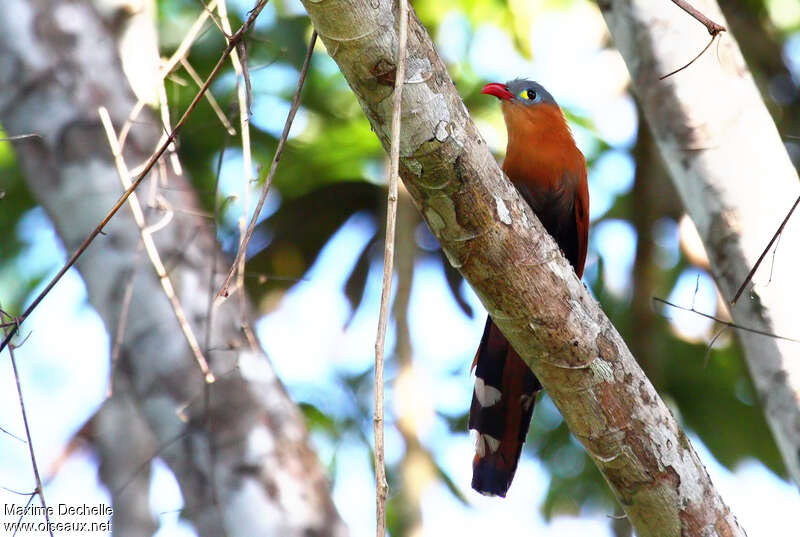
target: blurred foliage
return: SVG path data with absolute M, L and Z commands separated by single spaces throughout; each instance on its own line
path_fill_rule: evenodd
M 2 240 L 0 240 L 0 263 L 11 259 L 19 253 L 22 244 L 14 229 L 23 214 L 34 206 L 34 202 L 24 184 L 20 170 L 18 169 L 11 144 L 7 142 L 0 141 L 0 181 L 0 233 L 2 233 Z M 8 136 L 0 127 L 0 140 Z
M 303 93 L 304 130 L 290 139 L 272 188 L 281 200 L 275 212 L 261 222 L 248 263 L 249 288 L 257 304 L 269 293 L 284 293 L 308 271 L 329 239 L 353 214 L 367 215 L 375 224 L 374 236 L 365 244 L 343 289 L 355 313 L 362 303 L 369 267 L 382 257 L 385 155 L 352 93 L 328 56 L 318 47 Z M 785 473 L 755 396 L 735 338 L 709 352 L 705 343 L 688 343 L 673 333 L 667 319 L 653 309 L 640 362 L 684 425 L 697 434 L 723 464 L 730 468 L 752 456 L 781 476 Z M 602 478 L 547 400 L 539 401 L 527 452 L 543 461 L 552 477 L 543 510 L 547 516 L 563 512 L 577 513 L 588 506 L 612 513 L 614 502 Z M 273 109 L 259 111 L 273 124 L 282 125 L 296 82 L 292 76 L 287 83 L 273 82 L 269 75 L 276 66 L 295 77 L 301 66 L 311 28 L 295 2 L 275 1 L 269 3 L 246 47 L 252 78 L 270 82 L 264 86 L 253 85 L 253 99 L 277 104 Z M 800 134 L 800 103 L 796 83 L 779 53 L 790 28 L 770 20 L 770 1 L 737 0 L 722 3 L 733 29 L 746 23 L 749 31 L 736 34 L 765 95 L 779 95 L 779 99 L 766 99 L 782 131 Z M 487 23 L 506 30 L 523 56 L 536 58 L 530 47 L 528 25 L 539 13 L 571 5 L 574 1 L 474 0 L 419 0 L 413 6 L 433 37 L 444 19 L 455 12 L 470 22 L 469 41 L 478 27 Z M 220 153 L 235 152 L 238 141 L 227 135 L 207 103 L 201 102 L 180 137 L 180 155 L 207 210 L 228 210 L 217 183 Z M 12 272 L 24 292 L 13 296 L 20 302 L 36 281 L 37 275 L 21 275 L 13 266 L 25 244 L 16 230 L 22 216 L 35 205 L 26 190 L 8 143 L 0 142 L 0 277 L 7 282 Z M 371 376 L 369 370 L 353 375 L 342 375 L 337 386 L 349 394 L 349 407 L 332 410 L 316 401 L 300 401 L 311 430 L 337 446 L 343 437 L 356 437 L 368 449 L 371 442 Z M 199 11 L 196 0 L 159 0 L 158 20 L 164 55 L 171 53 Z M 596 270 L 587 271 L 590 288 L 627 341 L 635 329 L 630 297 L 621 297 L 609 292 L 603 279 L 603 264 L 599 256 Z M 448 67 L 473 116 L 487 117 L 497 113 L 494 101 L 480 97 L 481 80 L 466 59 Z M 416 257 L 441 261 L 453 297 L 468 316 L 474 314 L 461 293 L 461 276 L 448 265 L 427 229 L 418 229 Z M 190 53 L 189 60 L 203 77 L 210 71 L 225 43 L 218 31 L 210 24 Z M 252 133 L 254 158 L 259 167 L 268 167 L 281 129 L 261 130 L 255 121 Z M 196 90 L 180 70 L 166 81 L 172 111 L 183 111 Z M 645 291 L 666 298 L 688 263 L 683 257 L 673 267 L 655 269 L 656 279 Z M 229 69 L 213 87 L 216 97 L 236 126 L 235 78 Z M 644 210 L 631 191 L 618 196 L 610 210 L 600 218 L 634 222 L 635 211 Z M 390 502 L 389 521 L 394 535 L 403 535 L 402 507 Z M 677 220 L 681 211 L 674 201 L 654 207 L 655 215 Z M 440 415 L 454 432 L 465 432 L 467 404 L 461 416 Z M 218 221 L 220 237 L 236 237 L 235 216 Z M 593 133 L 592 124 L 575 111 L 566 110 L 569 119 Z M 435 471 L 456 496 L 459 490 L 440 466 Z M 597 153 L 589 157 L 589 165 L 611 145 L 597 138 Z M 243 13 L 231 4 L 232 25 L 237 26 Z M 660 162 L 639 162 L 638 168 L 659 167 Z M 636 229 L 651 238 L 653 229 Z M 397 468 L 389 468 L 390 478 L 398 474 Z
M 35 203 L 25 185 L 21 171 L 17 166 L 11 143 L 0 141 L 0 238 L 0 290 L 0 305 L 8 314 L 15 315 L 21 312 L 23 302 L 44 277 L 47 272 L 39 267 L 30 269 L 17 262 L 25 246 L 25 242 L 17 231 L 18 224 L 25 214 L 35 207 Z M 0 125 L 0 140 L 7 136 Z M 16 143 L 31 143 L 30 139 Z

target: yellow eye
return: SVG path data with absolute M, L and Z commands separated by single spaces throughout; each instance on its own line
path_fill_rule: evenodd
M 536 99 L 537 98 L 537 94 L 535 90 L 529 88 L 524 90 L 518 94 L 519 98 L 532 101 Z
M 526 89 L 526 90 L 521 91 L 518 95 L 519 98 L 525 100 L 529 99 L 528 94 L 529 94 L 529 90 Z

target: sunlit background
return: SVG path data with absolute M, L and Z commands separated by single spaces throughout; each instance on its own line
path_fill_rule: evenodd
M 589 161 L 592 230 L 585 279 L 691 438 L 718 489 L 751 537 L 780 535 L 794 525 L 800 503 L 795 486 L 789 484 L 755 398 L 734 337 L 726 331 L 708 348 L 718 329 L 709 318 L 652 303 L 653 296 L 725 318 L 695 232 L 667 182 L 630 93 L 627 70 L 594 3 L 583 1 L 493 1 L 419 0 L 413 5 L 429 30 L 483 136 L 500 159 L 505 149 L 505 128 L 495 100 L 478 94 L 483 83 L 525 76 L 543 83 L 567 112 L 576 140 Z M 320 44 L 315 51 L 304 99 L 248 258 L 252 294 L 261 311 L 256 333 L 293 399 L 302 404 L 315 450 L 332 478 L 334 501 L 355 537 L 374 534 L 373 474 L 371 467 L 371 373 L 380 289 L 385 156 L 337 68 Z M 434 239 L 411 211 L 401 215 L 398 255 L 414 256 L 409 270 L 397 276 L 395 289 L 409 298 L 387 335 L 387 461 L 390 473 L 390 528 L 394 535 L 484 535 L 597 536 L 625 535 L 626 527 L 601 478 L 545 394 L 537 405 L 528 444 L 507 500 L 480 497 L 470 489 L 472 449 L 465 420 L 473 388 L 469 368 L 486 316 L 472 290 L 445 268 Z M 103 401 L 107 390 L 110 339 L 107 330 L 90 305 L 79 274 L 72 269 L 24 325 L 25 343 L 17 352 L 21 381 L 49 502 L 92 503 L 111 501 L 97 477 L 97 458 L 88 446 L 63 456 L 66 444 Z M 265 166 L 282 128 L 310 28 L 300 3 L 286 0 L 268 3 L 257 24 L 262 40 L 251 44 L 256 159 Z M 771 38 L 779 58 L 762 59 L 748 41 L 760 37 L 736 34 L 782 131 L 800 133 L 800 4 L 794 0 L 770 0 L 763 3 L 736 1 L 733 9 Z M 4 308 L 20 311 L 67 258 L 43 209 L 26 200 L 2 232 L 16 243 L 0 261 L 0 300 Z M 211 112 L 201 109 L 184 134 L 181 154 L 199 190 L 213 183 L 220 156 L 219 199 L 203 199 L 210 206 L 224 199 L 218 237 L 229 251 L 235 247 L 243 197 L 242 159 L 237 140 L 223 140 L 223 129 L 209 137 L 203 126 L 214 122 Z M 3 353 L 0 364 L 0 503 L 20 503 L 13 491 L 30 492 L 34 487 L 10 360 Z M 160 537 L 195 535 L 190 525 L 180 521 L 181 495 L 171 471 L 157 459 L 152 481 L 152 509 L 161 519 Z M 198 3 L 188 0 L 160 0 L 159 19 L 164 54 L 170 53 L 198 13 Z M 211 28 L 192 51 L 195 66 L 209 66 L 219 52 L 220 37 Z M 228 73 L 212 86 L 221 103 L 233 102 L 237 79 Z M 0 143 L 0 169 L 21 190 L 9 144 Z M 170 95 L 181 108 L 192 95 L 175 83 Z M 241 19 L 252 6 L 252 0 L 228 2 Z M 800 145 L 788 140 L 789 153 L 800 159 Z

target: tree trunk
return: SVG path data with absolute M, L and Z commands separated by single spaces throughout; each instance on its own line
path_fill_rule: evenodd
M 698 54 L 709 40 L 709 34 L 693 19 L 670 2 L 643 0 L 597 1 L 630 70 L 634 88 L 663 158 L 686 209 L 696 225 L 708 253 L 712 273 L 725 299 L 731 300 L 800 193 L 799 179 L 731 33 L 723 33 L 719 42 L 690 67 L 662 81 L 658 79 Z M 800 485 L 800 349 L 799 343 L 737 329 L 753 381 L 785 464 L 795 482 Z M 796 307 L 800 300 L 800 281 L 795 275 L 800 262 L 800 214 L 796 214 L 783 231 L 774 261 L 768 256 L 746 291 L 730 311 L 737 325 L 799 339 Z M 717 23 L 726 24 L 715 1 L 705 0 L 691 3 Z
M 426 32 L 412 11 L 409 32 L 407 76 L 403 93 L 403 120 L 400 146 L 403 181 L 451 263 L 461 271 L 506 336 L 532 368 L 608 482 L 640 537 L 691 535 L 745 535 L 715 489 L 688 440 L 612 326 L 526 204 L 504 176 L 474 126 Z M 392 0 L 302 0 L 331 57 L 337 62 L 383 145 L 388 149 L 397 32 Z
M 218 380 L 207 386 L 151 264 L 137 252 L 142 236 L 128 208 L 123 208 L 77 262 L 91 301 L 112 335 L 118 330 L 126 284 L 133 277 L 133 289 L 115 375 L 115 397 L 128 397 L 152 434 L 155 446 L 149 457 L 162 457 L 180 482 L 185 504 L 183 513 L 201 536 L 306 535 L 341 535 L 346 532 L 331 500 L 325 475 L 309 446 L 302 416 L 287 395 L 262 350 L 250 346 L 242 334 L 242 321 L 235 298 L 216 308 L 210 327 L 209 305 L 227 267 L 208 223 L 186 177 L 174 174 L 172 165 L 161 167 L 169 188 L 164 190 L 152 180 L 140 189 L 140 200 L 161 201 L 161 207 L 148 211 L 150 226 L 171 215 L 171 223 L 152 234 L 192 330 L 201 342 L 210 330 L 205 353 Z M 98 116 L 98 106 L 106 106 L 118 131 L 136 102 L 121 69 L 114 40 L 91 4 L 85 0 L 4 0 L 0 20 L 0 120 L 9 135 L 34 133 L 39 137 L 18 141 L 14 147 L 31 191 L 48 212 L 68 252 L 74 251 L 119 197 L 122 191 L 109 146 Z M 147 159 L 161 136 L 158 119 L 145 109 L 128 136 L 124 155 L 131 169 Z M 141 435 L 141 422 L 102 428 L 102 419 L 95 430 L 112 431 L 113 441 L 127 446 L 130 435 Z M 109 487 L 125 476 L 107 474 L 114 465 L 120 472 L 148 462 L 146 457 L 134 464 L 103 460 L 103 476 Z M 123 403 L 114 411 L 126 416 Z M 141 457 L 138 447 L 130 452 Z M 212 281 L 212 268 L 219 277 Z

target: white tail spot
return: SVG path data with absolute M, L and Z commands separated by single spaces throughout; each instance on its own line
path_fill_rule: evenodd
M 483 436 L 484 440 L 490 451 L 492 453 L 496 452 L 500 445 L 500 440 L 496 438 L 485 434 L 481 436 Z
M 481 459 L 485 454 L 486 448 L 486 444 L 484 440 L 484 436 L 474 429 L 470 429 L 470 435 L 474 443 L 476 455 Z
M 477 400 L 482 407 L 490 407 L 497 403 L 501 398 L 501 391 L 495 387 L 486 385 L 483 379 L 479 377 L 476 377 L 474 389 Z
M 475 429 L 469 429 L 470 436 L 474 443 L 477 456 L 481 458 L 486 455 L 487 446 L 491 454 L 497 451 L 500 445 L 500 440 L 487 434 L 481 434 Z

